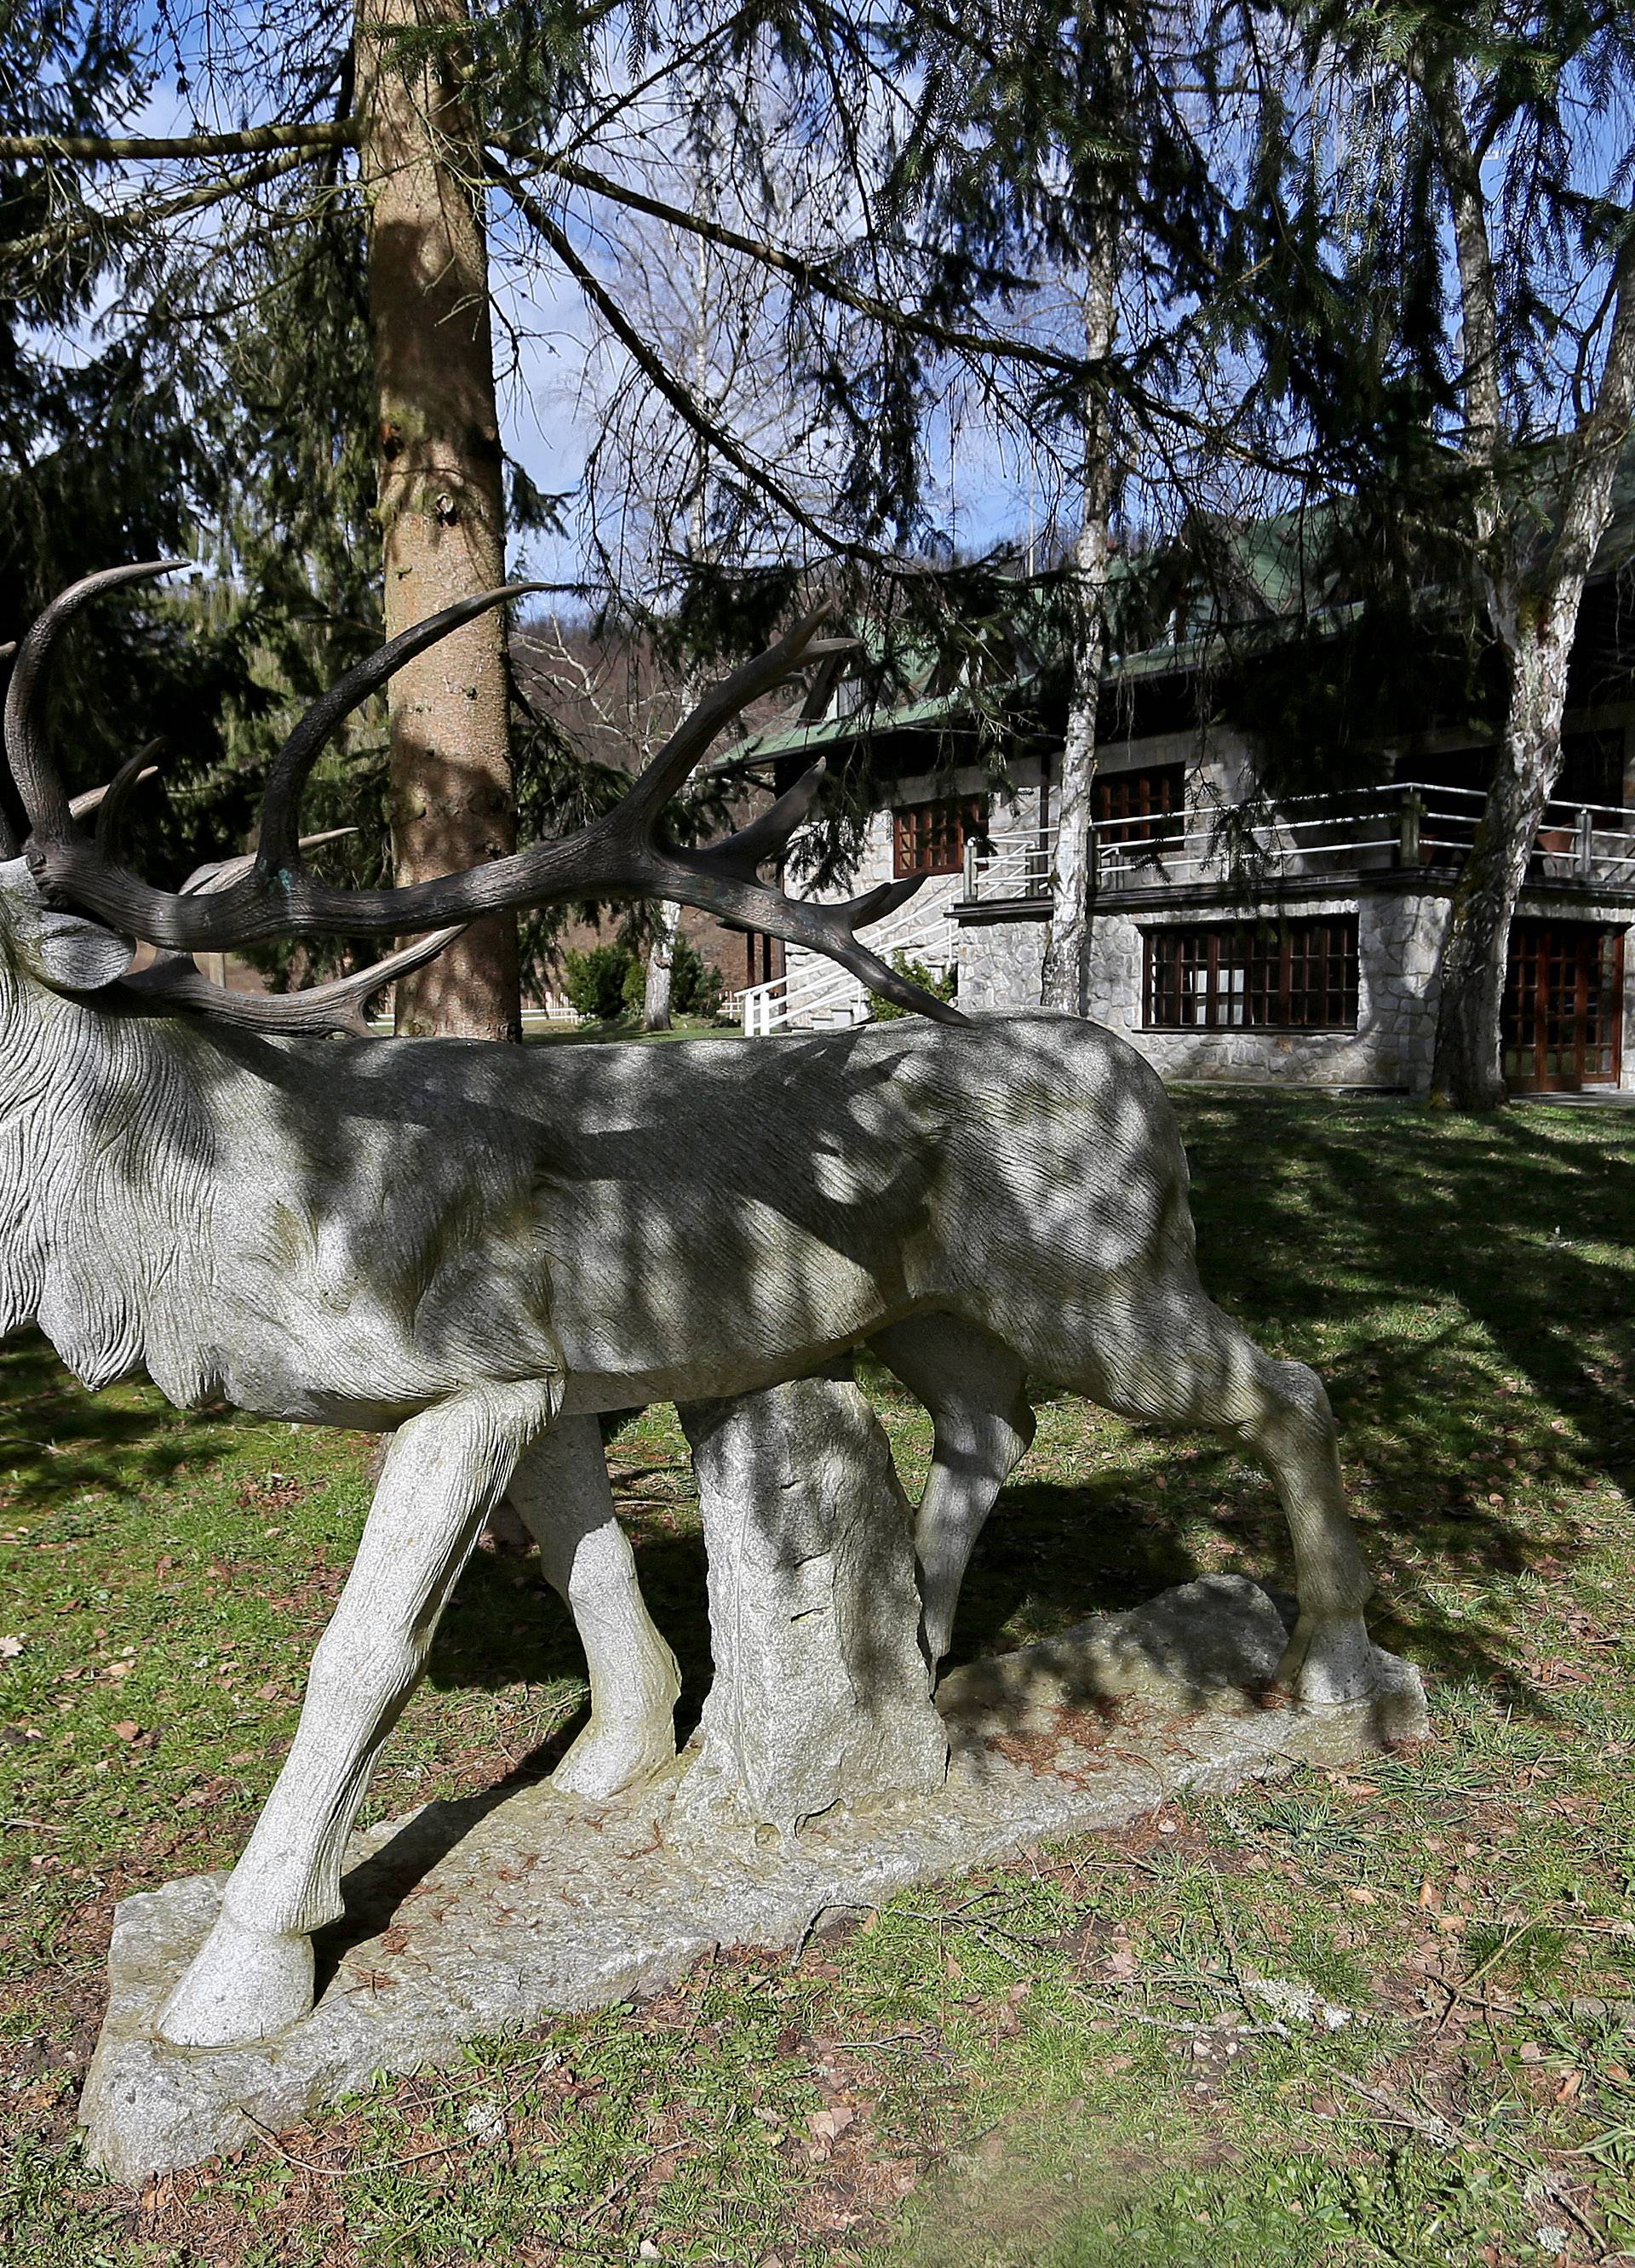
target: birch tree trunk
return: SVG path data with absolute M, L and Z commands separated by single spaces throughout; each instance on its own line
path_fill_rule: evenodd
M 1108 399 L 1105 385 L 1093 379 L 1085 394 L 1083 513 L 1068 578 L 1072 676 L 1050 870 L 1051 911 L 1042 972 L 1042 1005 L 1081 1016 L 1087 1013 L 1094 869 L 1094 794 L 1097 751 L 1097 717 L 1106 644 L 1106 601 L 1110 559 L 1109 522 L 1116 492 Z M 1116 326 L 1117 236 L 1109 209 L 1108 225 L 1092 254 L 1085 305 L 1086 355 L 1094 362 L 1111 354 Z
M 1534 509 L 1534 498 L 1502 495 L 1499 454 L 1506 431 L 1500 382 L 1499 309 L 1484 189 L 1454 76 L 1423 85 L 1448 188 L 1460 284 L 1465 459 L 1477 474 L 1474 528 L 1489 620 L 1507 656 L 1506 714 L 1492 780 L 1473 845 L 1455 889 L 1443 953 L 1431 1099 L 1444 1107 L 1480 1111 L 1504 1105 L 1501 1020 L 1512 924 L 1545 806 L 1559 776 L 1569 660 L 1586 584 L 1610 516 L 1615 473 L 1635 413 L 1635 247 L 1627 237 L 1619 261 L 1605 358 L 1591 404 L 1563 446 L 1559 529 L 1543 560 L 1529 573 L 1522 563 L 1517 519 Z
M 666 902 L 653 902 L 651 906 L 652 942 L 647 962 L 642 1027 L 650 1033 L 672 1029 L 671 1003 L 675 941 L 678 927 L 678 909 Z
M 370 312 L 379 419 L 379 502 L 385 562 L 385 619 L 387 636 L 504 578 L 502 462 L 493 372 L 481 158 L 460 77 L 466 19 L 465 0 L 372 0 L 357 24 L 362 174 L 367 216 Z M 391 681 L 389 813 L 395 881 L 403 885 L 502 857 L 516 847 L 503 619 L 492 612 L 442 641 Z M 397 984 L 398 1033 L 511 1038 L 519 1035 L 516 924 L 505 916 L 481 923 L 427 968 Z
M 671 1030 L 674 961 L 681 911 L 675 905 L 660 901 L 649 903 L 652 943 L 647 963 L 642 1028 L 649 1032 Z M 709 244 L 701 238 L 694 245 L 694 297 L 691 313 L 691 383 L 696 401 L 707 404 L 711 394 L 711 265 Z M 709 542 L 709 451 L 701 438 L 696 445 L 696 474 L 688 514 L 693 559 L 696 563 L 706 560 Z M 696 152 L 691 185 L 694 205 L 714 217 L 715 198 Z M 691 660 L 683 674 L 683 714 L 702 696 L 703 672 Z
M 1479 1112 L 1501 1108 L 1506 1100 L 1502 1058 L 1501 1020 L 1512 923 L 1545 806 L 1559 774 L 1567 667 L 1583 587 L 1581 581 L 1530 626 L 1518 625 L 1510 652 L 1508 712 L 1493 775 L 1474 842 L 1455 888 L 1443 953 L 1431 1100 L 1445 1107 Z

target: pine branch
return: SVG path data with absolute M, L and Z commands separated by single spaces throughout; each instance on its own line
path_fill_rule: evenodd
M 139 229 L 149 229 L 208 209 L 296 171 L 309 161 L 312 152 L 296 150 L 195 188 L 155 205 L 136 205 L 113 211 L 90 210 L 61 219 L 27 237 L 0 242 L 0 266 L 18 263 L 41 254 L 59 254 L 88 238 L 102 235 L 110 240 Z
M 115 163 L 139 160 L 185 160 L 287 151 L 307 152 L 356 146 L 361 129 L 356 118 L 290 125 L 272 124 L 231 132 L 168 137 L 22 135 L 0 136 L 0 160 L 68 159 L 95 163 Z
M 786 274 L 815 294 L 884 325 L 977 362 L 1017 361 L 1072 384 L 1076 391 L 1097 383 L 1152 422 L 1174 424 L 1256 469 L 1294 479 L 1313 477 L 1296 463 L 1247 446 L 1216 424 L 1154 394 L 1113 357 L 1088 358 L 1023 340 L 961 329 L 878 298 L 831 276 L 823 266 L 564 158 L 537 149 L 513 134 L 490 134 L 488 144 L 545 173 Z M 495 165 L 489 178 L 510 195 L 532 222 L 535 210 L 515 175 Z
M 503 188 L 594 306 L 645 378 L 690 430 L 826 549 L 873 563 L 878 556 L 873 550 L 825 528 L 770 472 L 745 452 L 732 431 L 710 416 L 690 389 L 670 372 L 573 247 L 565 231 L 548 210 L 503 168 L 494 167 L 491 177 Z
M 506 132 L 489 136 L 490 146 L 541 172 L 753 260 L 799 283 L 804 288 L 900 332 L 906 331 L 952 352 L 978 358 L 1020 362 L 1079 385 L 1089 374 L 1084 359 L 1024 339 L 960 328 L 887 302 L 829 274 L 824 266 L 567 158 L 555 157 Z M 513 177 L 501 171 L 497 178 L 509 189 Z

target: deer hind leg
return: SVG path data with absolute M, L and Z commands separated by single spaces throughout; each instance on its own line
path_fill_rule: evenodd
M 225 1893 L 219 1919 L 160 2017 L 160 2035 L 176 2044 L 205 2048 L 265 2037 L 307 2012 L 313 1998 L 313 1931 L 342 1914 L 340 1876 L 344 1845 L 377 1755 L 421 1675 L 439 1617 L 486 1517 L 504 1491 L 519 1454 L 553 1416 L 558 1390 L 548 1383 L 475 1388 L 412 1418 L 395 1433 L 352 1569 L 330 1623 L 314 1653 L 297 1733 L 289 1755 Z
M 1116 1329 L 1102 1316 L 1093 1324 L 1094 1366 L 1062 1380 L 1121 1415 L 1218 1430 L 1240 1442 L 1273 1480 L 1290 1529 L 1295 1562 L 1300 1619 L 1279 1667 L 1278 1678 L 1302 1705 L 1320 1707 L 1360 1700 L 1375 1688 L 1374 1656 L 1361 1612 L 1373 1590 L 1345 1502 L 1334 1423 L 1324 1388 L 1314 1372 L 1298 1362 L 1273 1360 L 1210 1302 L 1194 1281 L 1164 1283 L 1118 1308 Z
M 1022 1364 L 1011 1350 L 977 1327 L 948 1314 L 917 1316 L 887 1329 L 872 1342 L 874 1350 L 932 1414 L 934 1458 L 917 1518 L 915 1539 L 922 1598 L 922 1626 L 927 1654 L 933 1667 L 948 1651 L 960 1590 L 973 1549 L 1002 1486 L 1032 1441 L 1035 1427 Z
M 675 1657 L 649 1616 L 639 1588 L 630 1547 L 615 1517 L 599 1424 L 593 1416 L 564 1419 L 525 1454 L 510 1484 L 510 1498 L 538 1544 L 542 1571 L 569 1607 L 585 1649 L 591 1688 L 591 1719 L 552 1776 L 552 1785 L 586 1797 L 602 1799 L 663 1768 L 675 1755 L 674 1713 L 681 1688 Z

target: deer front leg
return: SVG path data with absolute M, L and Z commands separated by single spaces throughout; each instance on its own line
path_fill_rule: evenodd
M 674 1713 L 681 1686 L 674 1655 L 650 1618 L 640 1591 L 630 1548 L 615 1516 L 600 1427 L 593 1416 L 564 1419 L 527 1451 L 511 1483 L 509 1498 L 538 1543 L 542 1572 L 569 1606 L 586 1653 L 591 1690 L 591 1718 L 551 1778 L 553 1786 L 590 1798 L 603 1799 L 665 1767 L 675 1756 Z
M 553 1383 L 534 1382 L 474 1388 L 412 1418 L 396 1432 L 341 1601 L 314 1654 L 295 1742 L 225 1893 L 219 1919 L 160 2017 L 160 2036 L 178 2045 L 210 2047 L 263 2038 L 307 2013 L 313 1999 L 313 1931 L 341 1916 L 340 1872 L 344 1846 L 376 1756 L 421 1675 L 439 1616 L 487 1515 L 504 1491 L 520 1452 L 552 1418 L 559 1393 Z

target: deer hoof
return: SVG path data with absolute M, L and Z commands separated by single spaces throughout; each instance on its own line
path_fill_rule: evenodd
M 560 1791 L 593 1800 L 602 1800 L 655 1775 L 674 1761 L 675 1747 L 672 1720 L 667 1712 L 661 1722 L 605 1731 L 593 1719 L 577 1738 L 550 1778 L 550 1786 Z
M 210 2048 L 248 2043 L 270 2036 L 312 2011 L 315 1970 L 310 1936 L 266 1933 L 245 1928 L 223 1913 L 165 2008 L 158 2025 L 160 2037 L 177 2046 Z
M 1312 1616 L 1301 1615 L 1279 1664 L 1277 1683 L 1289 1692 L 1298 1707 L 1319 1709 L 1347 1706 L 1373 1698 L 1378 1688 L 1378 1662 L 1362 1615 Z

